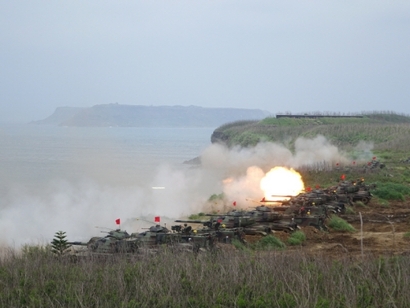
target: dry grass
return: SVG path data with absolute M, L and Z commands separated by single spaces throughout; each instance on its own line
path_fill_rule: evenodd
M 410 257 L 378 258 L 367 258 L 356 262 L 349 259 L 331 260 L 319 255 L 313 258 L 301 252 L 271 251 L 257 252 L 235 251 L 201 254 L 197 256 L 188 253 L 176 254 L 169 251 L 164 251 L 152 256 L 146 255 L 91 257 L 75 260 L 68 258 L 58 258 L 46 251 L 37 248 L 20 255 L 11 250 L 1 258 L 0 269 L 0 306 L 5 307 L 405 307 L 410 301 L 410 293 L 406 292 L 410 279 Z

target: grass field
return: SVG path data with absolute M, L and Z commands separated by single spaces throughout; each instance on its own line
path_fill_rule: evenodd
M 93 257 L 81 259 L 60 258 L 44 250 L 27 249 L 22 255 L 9 251 L 3 254 L 0 264 L 0 306 L 5 307 L 405 307 L 410 301 L 410 293 L 406 291 L 410 280 L 410 257 L 395 257 L 391 258 L 373 257 L 357 260 L 348 258 L 330 259 L 320 255 L 313 257 L 297 251 L 289 253 L 270 251 L 220 251 L 216 253 L 195 255 L 188 253 L 177 254 L 166 250 L 152 256 L 146 255 L 132 256 L 118 255 L 101 258 Z

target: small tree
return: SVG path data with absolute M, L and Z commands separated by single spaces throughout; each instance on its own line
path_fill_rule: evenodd
M 59 255 L 62 255 L 64 251 L 65 250 L 71 246 L 67 243 L 66 236 L 66 232 L 61 231 L 57 231 L 55 235 L 53 240 L 51 243 L 52 248 L 52 252 Z

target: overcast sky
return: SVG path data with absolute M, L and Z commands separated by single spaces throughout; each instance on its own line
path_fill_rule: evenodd
M 27 121 L 43 119 L 53 113 L 56 107 L 63 106 L 89 107 L 97 104 L 178 105 L 188 106 L 257 108 L 272 112 L 355 112 L 379 110 L 410 114 L 410 1 L 380 1 L 374 0 L 356 1 L 250 1 L 204 1 L 200 0 L 174 1 L 106 1 L 100 0 L 78 1 L 38 1 L 0 0 L 0 121 Z

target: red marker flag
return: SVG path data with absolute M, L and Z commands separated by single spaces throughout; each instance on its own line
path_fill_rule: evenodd
M 236 206 L 236 201 L 234 201 L 233 204 L 233 206 Z
M 311 187 L 307 187 L 306 189 L 309 193 L 311 191 Z
M 160 216 L 155 216 L 154 218 L 154 222 L 159 223 L 160 221 Z
M 120 225 L 120 219 L 116 219 L 115 222 L 117 225 Z
M 342 179 L 340 180 L 345 180 L 345 175 L 343 173 L 340 178 Z

